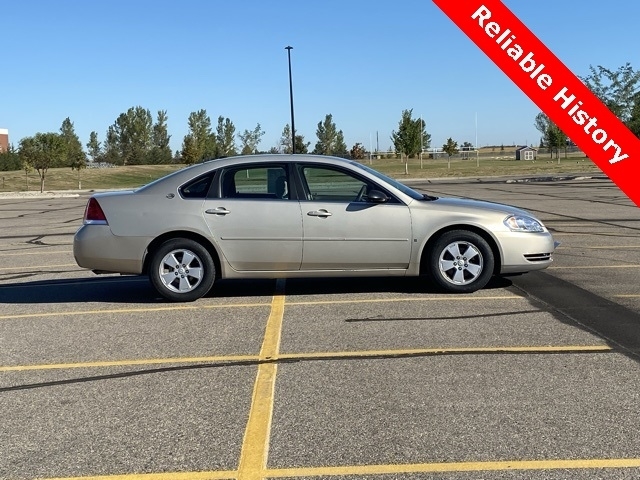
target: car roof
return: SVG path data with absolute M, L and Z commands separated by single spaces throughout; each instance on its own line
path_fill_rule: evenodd
M 189 166 L 165 176 L 135 191 L 144 194 L 165 193 L 166 188 L 176 189 L 190 180 L 206 173 L 212 170 L 228 166 L 243 164 L 290 162 L 304 162 L 345 167 L 376 182 L 382 181 L 363 168 L 357 168 L 358 163 L 351 160 L 338 157 L 308 154 L 255 154 L 220 158 Z M 412 198 L 396 188 L 392 185 L 387 184 L 386 188 L 391 190 L 406 203 L 412 202 Z
M 342 158 L 318 155 L 302 154 L 257 154 L 255 155 L 250 155 L 226 157 L 210 160 L 180 169 L 140 188 L 138 191 L 149 193 L 153 192 L 158 188 L 165 189 L 167 186 L 167 181 L 176 186 L 181 185 L 189 180 L 212 170 L 213 169 L 240 164 L 265 163 L 292 162 L 309 162 L 346 166 L 352 162 Z

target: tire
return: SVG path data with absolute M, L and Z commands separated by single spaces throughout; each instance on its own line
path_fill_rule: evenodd
M 492 277 L 494 268 L 494 256 L 491 248 L 485 239 L 473 232 L 464 230 L 455 230 L 444 233 L 437 239 L 429 253 L 428 270 L 431 278 L 439 288 L 452 293 L 469 293 L 474 292 L 484 287 Z
M 197 300 L 206 294 L 212 288 L 216 275 L 215 265 L 211 256 L 207 249 L 197 242 L 189 239 L 177 238 L 164 242 L 153 254 L 149 267 L 149 278 L 151 283 L 160 295 L 173 302 L 189 302 Z

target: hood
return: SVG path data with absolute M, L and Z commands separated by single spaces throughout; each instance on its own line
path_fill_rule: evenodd
M 476 210 L 480 209 L 499 213 L 503 213 L 507 215 L 512 214 L 519 214 L 534 217 L 536 216 L 527 211 L 516 207 L 492 202 L 482 201 L 469 199 L 449 198 L 443 197 L 428 203 L 436 204 L 439 207 L 450 207 L 458 211 L 466 209 Z

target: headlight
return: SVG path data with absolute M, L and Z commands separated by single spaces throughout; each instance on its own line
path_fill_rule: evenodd
M 544 225 L 539 221 L 534 218 L 528 216 L 520 215 L 510 215 L 504 220 L 503 224 L 513 231 L 526 232 L 544 232 L 545 230 Z

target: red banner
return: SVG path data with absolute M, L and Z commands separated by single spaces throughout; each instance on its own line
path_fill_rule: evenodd
M 526 26 L 499 0 L 432 0 L 550 119 L 636 204 L 640 206 L 639 172 L 640 168 L 640 141 Z

